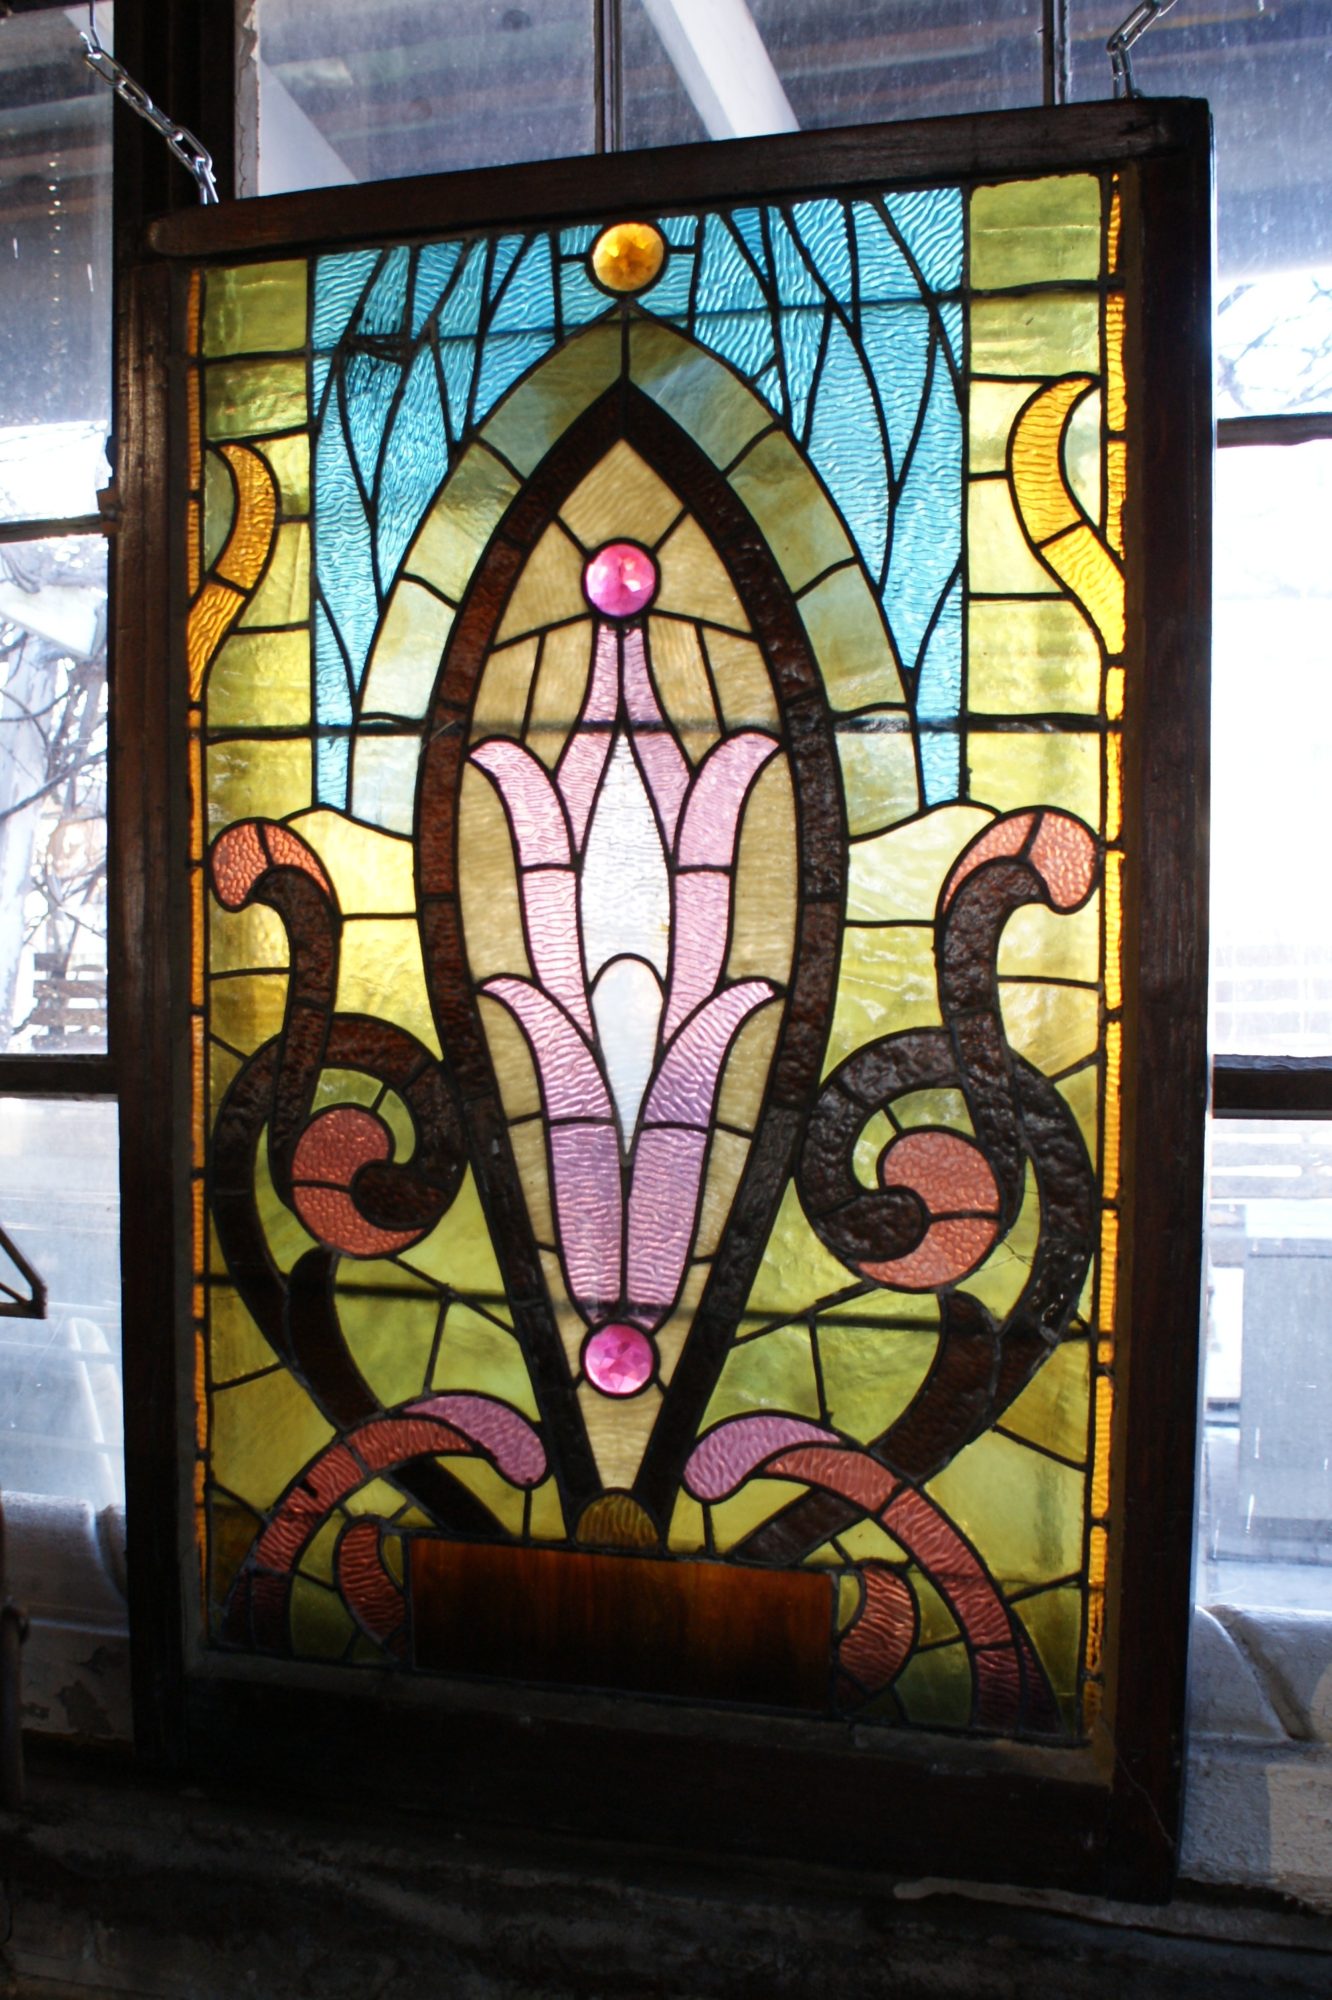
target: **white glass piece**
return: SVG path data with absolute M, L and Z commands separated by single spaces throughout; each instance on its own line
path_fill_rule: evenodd
M 629 954 L 647 960 L 664 979 L 668 965 L 671 907 L 667 861 L 655 815 L 637 762 L 623 733 L 617 735 L 589 824 L 580 883 L 580 910 L 589 982 L 614 958 Z
M 597 1035 L 620 1128 L 622 1149 L 627 1153 L 632 1140 L 642 1102 L 652 1072 L 663 999 L 661 982 L 651 968 L 639 958 L 621 957 L 604 966 L 592 995 L 592 1009 Z

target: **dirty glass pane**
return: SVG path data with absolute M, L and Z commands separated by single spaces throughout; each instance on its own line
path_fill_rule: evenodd
M 1332 570 L 1327 561 L 1327 524 L 1332 503 L 1332 442 L 1296 446 L 1231 449 L 1218 453 L 1216 496 L 1216 599 L 1213 694 L 1212 913 L 1213 1044 L 1223 1052 L 1311 1055 L 1332 1051 L 1332 920 L 1323 886 L 1327 798 L 1332 787 L 1332 719 L 1327 696 L 1332 665 Z
M 1205 1344 L 1205 1425 L 1200 1498 L 1197 1593 L 1201 1601 L 1332 1610 L 1332 1161 L 1332 1122 L 1242 1120 L 1213 1122 L 1207 1244 L 1209 1265 Z
M 48 1287 L 45 1319 L 0 1318 L 0 1490 L 89 1499 L 97 1506 L 124 1502 L 118 1242 L 118 1113 L 110 1101 L 0 1099 L 0 1225 Z
M 1205 8 L 1179 5 L 1146 33 L 1133 57 L 1135 77 L 1145 94 L 1209 98 L 1216 121 L 1218 209 L 1217 367 L 1219 416 L 1321 408 L 1332 406 L 1332 155 L 1327 144 L 1327 107 L 1332 88 L 1332 0 L 1289 0 L 1273 7 L 1258 0 L 1219 0 Z M 1111 95 L 1105 39 L 1129 10 L 1124 0 L 1072 0 L 1074 95 L 1088 100 Z
M 100 537 L 67 537 L 0 545 L 0 1050 L 41 1053 L 103 1051 L 106 1046 L 106 544 Z
M 346 0 L 257 0 L 241 42 L 243 63 L 238 133 L 242 193 L 268 193 L 590 152 L 594 144 L 594 0 L 529 0 L 527 5 L 498 4 L 492 0 L 394 0 L 368 7 Z
M 623 0 L 625 144 L 631 147 L 841 125 L 1040 103 L 1042 87 L 1039 0 L 945 0 L 939 6 L 921 0 L 855 0 L 844 6 L 821 0 L 720 0 L 704 8 L 674 0 Z
M 40 518 L 95 511 L 97 490 L 108 477 L 103 448 L 110 421 L 110 93 L 88 72 L 69 12 L 53 8 L 0 17 L 0 354 L 0 519 Z M 99 32 L 110 42 L 109 8 L 98 8 Z

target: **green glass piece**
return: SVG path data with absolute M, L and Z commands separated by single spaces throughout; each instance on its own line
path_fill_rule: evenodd
M 304 424 L 307 417 L 306 374 L 302 359 L 213 363 L 205 369 L 205 429 L 209 440 L 251 437 L 290 431 Z
M 1050 597 L 1042 600 L 984 601 L 971 603 L 968 619 L 968 699 L 971 710 L 985 714 L 1096 713 L 1100 704 L 1101 654 L 1098 641 L 1078 607 L 1065 599 Z
M 838 1294 L 857 1282 L 855 1276 L 823 1247 L 805 1219 L 793 1184 L 787 1184 L 746 1308 L 746 1318 L 752 1323 L 754 1318 L 766 1319 L 812 1309 L 826 1294 Z
M 279 739 L 234 739 L 209 744 L 206 751 L 206 795 L 210 835 L 238 820 L 255 817 L 285 818 L 310 805 L 312 777 L 311 745 L 307 738 Z
M 700 1426 L 704 1432 L 727 1417 L 764 1410 L 775 1410 L 816 1419 L 820 1416 L 820 1399 L 807 1327 L 794 1324 L 732 1346 Z
M 835 731 L 849 834 L 853 837 L 884 830 L 913 815 L 919 806 L 918 778 L 911 736 L 900 711 L 871 711 L 860 719 L 862 726 L 841 726 Z
M 256 353 L 278 353 L 304 347 L 306 336 L 307 266 L 304 260 L 283 260 L 229 267 L 213 267 L 206 273 L 203 321 L 203 352 L 209 357 Z
M 484 1301 L 491 1310 L 499 1309 L 499 1317 L 508 1319 L 503 1283 L 473 1175 L 470 1167 L 450 1208 L 428 1237 L 402 1254 L 402 1264 L 463 1295 Z
M 970 307 L 971 360 L 973 373 L 1017 377 L 1055 376 L 1075 372 L 1097 373 L 1100 363 L 1100 306 L 1095 294 L 1053 292 L 1027 294 L 1014 298 L 975 298 Z
M 290 1623 L 293 1651 L 298 1658 L 314 1660 L 340 1660 L 357 1631 L 350 1613 L 336 1592 L 298 1573 L 293 1580 L 290 1610 Z
M 663 325 L 637 320 L 630 325 L 630 377 L 670 415 L 722 469 L 728 467 L 751 440 L 772 422 L 772 411 L 723 364 Z
M 1009 1407 L 1000 1420 L 1005 1430 L 1082 1464 L 1087 1457 L 1090 1389 L 1090 1351 L 1086 1339 L 1064 1341 L 1045 1361 L 1022 1394 Z
M 974 189 L 969 204 L 969 276 L 974 288 L 986 290 L 1043 282 L 1096 281 L 1100 267 L 1101 227 L 1101 187 L 1095 175 L 1080 174 L 1007 181 Z
M 1094 829 L 1100 825 L 1101 749 L 1099 736 L 1091 732 L 1069 731 L 1029 734 L 974 731 L 968 735 L 972 794 L 1001 811 L 1041 803 L 1055 805 L 1078 816 Z
M 619 376 L 623 334 L 618 324 L 611 326 L 596 326 L 570 340 L 510 393 L 482 429 L 481 436 L 520 473 L 527 477 L 575 419 Z
M 977 1439 L 929 1483 L 928 1490 L 974 1544 L 1000 1587 L 1009 1592 L 1072 1575 L 1081 1565 L 1085 1496 L 1084 1475 L 993 1431 Z
M 1014 1608 L 1032 1641 L 1049 1678 L 1065 1727 L 1073 1734 L 1080 1732 L 1079 1672 L 1081 1656 L 1082 1613 L 1082 1590 L 1076 1586 L 1065 1586 L 1022 1598 Z
M 427 1374 L 441 1309 L 438 1297 L 416 1297 L 399 1292 L 388 1305 L 381 1296 L 338 1289 L 338 1317 L 346 1344 L 359 1372 L 384 1407 L 392 1407 L 426 1391 Z
M 455 1302 L 448 1307 L 431 1386 L 436 1391 L 487 1393 L 516 1408 L 535 1421 L 539 1414 L 526 1363 L 515 1336 L 464 1304 Z
M 211 1399 L 211 1469 L 214 1480 L 243 1501 L 261 1510 L 269 1509 L 294 1476 L 329 1442 L 334 1432 L 303 1387 L 283 1368 L 215 1392 Z
M 879 1328 L 841 1324 L 822 1316 L 817 1323 L 817 1345 L 829 1420 L 838 1429 L 867 1444 L 879 1438 L 900 1415 L 925 1380 L 938 1347 L 937 1331 L 927 1326 Z
M 277 482 L 279 512 L 288 519 L 308 514 L 310 503 L 310 451 L 308 434 L 302 430 L 288 435 L 266 437 L 258 447 L 271 469 Z
M 458 601 L 498 521 L 518 491 L 518 482 L 508 468 L 484 447 L 476 443 L 465 452 L 450 475 L 408 554 L 407 569 L 454 604 Z
M 208 1297 L 209 1367 L 212 1381 L 219 1386 L 277 1365 L 278 1357 L 258 1327 L 235 1289 L 230 1284 L 210 1284 Z
M 310 675 L 309 636 L 306 630 L 255 633 L 239 632 L 227 639 L 214 659 L 208 675 L 206 712 L 209 728 L 293 727 L 308 722 L 310 714 Z
M 960 1642 L 943 1644 L 914 1654 L 894 1683 L 894 1691 L 909 1721 L 917 1727 L 963 1729 L 970 1725 L 972 1704 L 972 1674 L 969 1656 Z
M 973 806 L 944 806 L 876 837 L 853 842 L 850 848 L 846 915 L 855 923 L 933 922 L 940 891 L 963 847 L 990 822 L 991 814 Z
M 849 560 L 853 554 L 845 532 L 806 460 L 787 436 L 774 431 L 758 441 L 729 475 L 734 490 L 754 518 L 790 588 L 798 593 L 822 572 Z M 877 688 L 867 699 L 884 698 Z
M 883 619 L 861 568 L 853 563 L 824 577 L 799 598 L 799 608 L 814 651 L 828 700 L 834 709 L 857 710 L 874 705 L 901 705 L 904 700 L 900 675 Z
M 881 1036 L 911 1027 L 936 1025 L 940 1020 L 932 930 L 924 925 L 850 926 L 844 934 L 836 1000 L 825 1052 L 824 1075 L 830 1074 L 849 1054 Z
M 279 526 L 268 569 L 241 617 L 240 625 L 247 628 L 292 626 L 308 620 L 310 613 L 310 552 L 308 527 L 303 521 Z M 288 720 L 299 719 L 298 705 Z

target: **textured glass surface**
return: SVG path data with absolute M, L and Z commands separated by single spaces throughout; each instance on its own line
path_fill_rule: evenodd
M 0 23 L 0 194 L 4 279 L 0 291 L 0 341 L 6 361 L 0 376 L 0 518 L 40 519 L 95 511 L 96 492 L 109 478 L 103 448 L 109 425 L 111 312 L 110 279 L 111 96 L 84 66 L 77 31 L 64 9 L 10 13 Z M 110 6 L 98 7 L 99 32 L 110 47 Z
M 1196 1591 L 1200 1601 L 1326 1611 L 1332 1604 L 1332 1492 L 1327 1455 L 1332 1399 L 1332 1125 L 1319 1121 L 1213 1120 L 1207 1234 L 1208 1274 L 1205 1362 L 1205 1422 Z
M 102 1051 L 107 1045 L 106 929 L 107 695 L 106 672 L 106 544 L 99 538 L 67 537 L 0 545 L 0 954 L 0 1049 L 16 1052 Z
M 1213 648 L 1213 748 L 1212 947 L 1213 1044 L 1219 1050 L 1256 1054 L 1322 1054 L 1332 1049 L 1332 922 L 1316 884 L 1323 845 L 1322 800 L 1332 779 L 1332 731 L 1326 695 L 1332 660 L 1332 577 L 1325 555 L 1326 524 L 1332 504 L 1332 443 L 1235 449 L 1218 453 L 1216 495 L 1216 605 Z M 1264 698 L 1254 702 L 1254 660 L 1266 661 Z
M 1204 9 L 1179 8 L 1153 25 L 1133 54 L 1135 77 L 1145 94 L 1209 99 L 1217 127 L 1218 265 L 1216 332 L 1217 408 L 1219 416 L 1326 408 L 1332 400 L 1332 171 L 1326 139 L 1326 107 L 1332 86 L 1332 7 L 1327 0 L 1287 0 L 1275 7 L 1248 0 L 1223 0 Z M 1073 0 L 1071 12 L 1074 95 L 1092 99 L 1110 96 L 1110 75 L 1104 40 L 1124 16 L 1117 0 Z
M 1087 173 L 722 207 L 203 270 L 195 281 L 189 385 L 200 429 L 188 500 L 185 655 L 195 763 L 196 1307 L 208 1631 L 221 1648 L 699 1692 L 911 1724 L 1078 1739 L 1097 1699 L 1115 1352 L 1125 599 L 1123 297 L 1112 176 Z M 461 1632 L 465 1544 L 486 1543 L 528 1608 Z M 782 1592 L 780 1674 L 740 1663 L 753 1579 Z M 643 1639 L 679 1589 L 692 1605 L 670 1659 Z M 698 1555 L 722 1564 L 715 1631 L 698 1608 Z
M 0 1486 L 6 1491 L 81 1498 L 100 1506 L 124 1502 L 120 1350 L 119 1210 L 116 1106 L 111 1103 L 8 1098 L 0 1102 L 0 1225 L 48 1287 L 44 1319 L 0 1318 Z

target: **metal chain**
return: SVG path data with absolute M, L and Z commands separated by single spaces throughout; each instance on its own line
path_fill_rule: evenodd
M 100 78 L 109 85 L 126 105 L 160 134 L 175 157 L 191 174 L 197 186 L 200 202 L 206 205 L 219 202 L 211 153 L 191 131 L 169 119 L 155 104 L 148 94 L 101 44 L 95 21 L 93 0 L 89 0 L 89 29 L 80 31 L 85 63 Z
M 1114 98 L 1137 98 L 1142 94 L 1134 79 L 1131 60 L 1131 49 L 1146 31 L 1175 4 L 1175 0 L 1140 0 L 1107 41 L 1106 47 L 1111 66 Z

